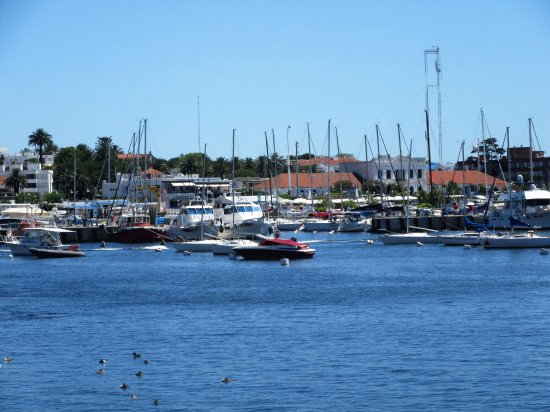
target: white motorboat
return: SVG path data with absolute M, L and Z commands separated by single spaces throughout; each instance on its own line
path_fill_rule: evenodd
M 415 232 L 410 232 L 406 233 L 392 233 L 380 235 L 379 238 L 385 245 L 392 245 L 415 244 L 434 244 L 439 243 L 439 238 L 437 233 Z
M 340 221 L 338 225 L 337 232 L 365 232 L 370 230 L 372 226 L 372 219 L 364 217 L 359 214 L 349 215 L 351 214 L 346 214 Z
M 507 234 L 500 234 L 484 236 L 481 240 L 481 245 L 485 248 L 546 248 L 550 247 L 550 236 L 541 236 L 536 234 L 532 231 L 528 231 L 528 232 Z
M 30 227 L 24 230 L 23 234 L 19 239 L 3 242 L 10 247 L 13 256 L 31 256 L 32 254 L 30 248 L 53 250 L 78 250 L 79 246 L 77 245 L 63 245 L 61 239 L 61 233 L 75 233 L 72 231 L 55 227 Z

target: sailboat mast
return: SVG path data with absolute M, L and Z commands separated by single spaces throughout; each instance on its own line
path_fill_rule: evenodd
M 404 173 L 402 157 L 401 136 L 401 132 L 400 125 L 398 122 L 397 126 L 398 136 L 399 151 L 400 165 L 400 174 Z M 401 193 L 403 193 L 402 186 L 401 182 L 402 183 L 404 176 L 400 176 L 398 180 L 397 176 L 396 175 L 396 180 L 399 186 Z
M 383 197 L 384 193 L 383 186 L 382 177 L 383 179 L 383 174 L 381 166 L 380 147 L 380 142 L 379 127 L 377 123 L 376 127 L 377 145 L 378 166 L 379 179 L 380 187 L 380 203 L 383 208 Z
M 287 144 L 287 165 L 288 185 L 288 192 L 290 196 L 292 194 L 291 185 L 291 177 L 290 160 L 290 156 L 289 137 L 289 131 L 291 127 L 292 126 L 288 125 L 287 130 L 286 136 Z
M 433 193 L 432 165 L 431 154 L 430 143 L 429 122 L 429 117 L 428 110 L 425 110 L 426 126 L 426 134 L 428 153 L 428 160 L 429 174 L 430 184 L 429 188 L 430 198 L 430 203 L 433 199 Z
M 308 142 L 309 162 L 309 189 L 311 198 L 311 202 L 312 210 L 314 210 L 314 206 L 312 182 L 312 165 L 311 144 L 311 139 L 310 132 L 309 123 L 307 123 Z
M 197 94 L 197 112 L 198 130 L 198 142 L 199 152 L 201 148 L 201 142 L 200 123 L 200 98 Z
M 108 184 L 109 189 L 108 194 L 108 198 L 110 201 L 111 193 L 111 185 L 110 187 L 111 179 L 111 143 L 112 145 L 111 139 L 113 138 L 109 137 L 108 144 L 108 155 L 107 153 L 108 159 Z
M 534 182 L 533 161 L 533 153 L 532 146 L 533 148 L 532 139 L 532 118 L 528 118 L 529 128 L 529 142 L 530 162 L 530 183 L 533 184 Z
M 331 119 L 329 119 L 328 124 L 328 156 L 327 161 L 328 165 L 327 182 L 328 193 L 327 202 L 327 206 L 329 214 L 330 216 L 331 206 L 331 192 L 330 173 L 331 167 L 330 162 L 331 158 L 330 157 L 330 143 Z
M 341 210 L 343 210 L 343 188 L 341 170 L 341 155 L 339 143 L 339 138 L 337 128 L 335 128 L 336 139 L 337 147 L 338 158 L 339 170 L 340 190 Z
M 488 194 L 488 188 L 487 167 L 487 152 L 485 135 L 484 130 L 485 132 L 485 123 L 484 112 L 482 108 L 481 110 L 482 134 L 483 156 L 484 157 L 483 161 L 484 165 L 485 185 L 485 195 L 487 198 Z
M 144 169 L 146 172 L 147 168 L 147 119 L 144 119 Z
M 464 198 L 463 205 L 463 211 L 466 211 L 466 205 L 467 201 L 466 196 L 466 187 L 465 166 L 465 152 L 464 154 L 465 148 L 465 142 L 464 139 L 461 146 L 462 156 L 462 163 L 463 193 L 463 200 Z
M 75 145 L 74 154 L 73 177 L 73 201 L 74 215 L 73 213 L 74 219 L 74 223 L 76 226 L 76 183 L 77 169 L 76 165 L 77 153 L 77 148 Z
M 206 188 L 205 184 L 206 166 L 206 148 L 207 144 L 204 145 L 203 161 L 202 182 L 202 200 L 201 205 L 202 203 L 201 224 L 201 232 L 200 230 L 201 238 L 199 239 L 203 240 L 204 238 L 204 223 L 203 225 L 204 220 L 205 208 Z
M 295 144 L 295 159 L 296 163 L 295 163 L 296 183 L 296 197 L 299 197 L 299 174 L 298 155 L 298 151 L 299 145 L 297 141 Z
M 232 204 L 233 202 L 232 209 L 232 228 L 234 231 L 235 225 L 235 213 L 236 209 L 235 200 L 235 156 L 234 152 L 235 142 L 235 133 L 236 129 L 233 129 L 232 136 Z M 266 142 L 267 140 L 267 134 L 266 136 Z M 269 168 L 269 163 L 268 166 Z
M 364 137 L 365 151 L 365 176 L 364 180 L 365 192 L 368 193 L 368 145 L 367 136 L 365 133 Z
M 264 131 L 266 147 L 266 148 L 267 170 L 268 174 L 270 190 L 270 203 L 271 207 L 273 205 L 272 190 L 272 186 L 270 169 L 269 160 L 269 150 L 268 141 L 267 132 Z
M 278 185 L 278 164 L 277 166 L 278 160 L 278 156 L 276 150 L 274 129 L 272 129 L 273 154 L 274 156 L 274 174 L 275 178 L 274 180 L 276 195 L 276 201 L 277 207 L 279 210 L 279 206 Z

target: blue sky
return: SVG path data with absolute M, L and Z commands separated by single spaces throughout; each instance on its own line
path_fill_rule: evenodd
M 326 131 L 329 117 L 338 130 L 341 151 L 364 158 L 363 137 L 365 133 L 376 152 L 375 127 L 377 123 L 391 155 L 398 154 L 396 124 L 400 122 L 406 141 L 413 140 L 413 155 L 425 156 L 424 121 L 425 93 L 424 50 L 440 46 L 442 74 L 443 161 L 456 161 L 462 139 L 469 149 L 481 135 L 480 111 L 483 107 L 491 135 L 501 143 L 507 126 L 511 129 L 511 145 L 528 145 L 527 117 L 532 117 L 542 150 L 550 151 L 550 2 L 544 0 L 500 1 L 134 1 L 1 0 L 0 5 L 0 144 L 12 153 L 27 146 L 28 135 L 39 126 L 47 130 L 61 148 L 83 142 L 93 147 L 98 136 L 112 136 L 115 143 L 127 150 L 140 118 L 149 118 L 148 146 L 155 156 L 167 158 L 198 150 L 197 96 L 200 96 L 201 142 L 206 143 L 209 157 L 231 157 L 231 129 L 236 128 L 236 156 L 255 157 L 265 153 L 264 131 L 275 130 L 277 152 L 286 153 L 286 134 L 288 124 L 291 145 L 298 141 L 301 153 L 307 151 L 306 121 L 310 123 L 313 142 L 317 155 L 327 154 Z M 431 135 L 437 135 L 436 94 L 431 94 Z M 432 142 L 432 155 L 435 159 L 438 147 Z M 332 155 L 337 144 L 332 140 Z

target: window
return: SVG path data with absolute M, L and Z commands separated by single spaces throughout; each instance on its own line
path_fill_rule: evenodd
M 391 170 L 387 170 L 386 173 L 386 179 L 391 179 Z
M 414 178 L 414 171 L 415 170 L 411 169 L 409 171 L 409 178 Z
M 378 170 L 378 179 L 381 180 L 383 175 L 383 174 L 382 170 Z
M 422 169 L 418 169 L 417 174 L 417 178 L 422 179 L 423 175 L 422 173 Z

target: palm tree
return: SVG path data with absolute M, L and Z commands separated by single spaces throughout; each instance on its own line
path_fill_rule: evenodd
M 39 161 L 41 165 L 44 163 L 43 158 L 43 150 L 45 146 L 53 146 L 52 136 L 43 129 L 38 127 L 28 138 L 28 144 L 35 147 L 35 149 L 38 148 L 39 152 Z
M 8 187 L 13 187 L 15 195 L 19 194 L 20 187 L 21 188 L 22 188 L 26 187 L 27 181 L 25 176 L 21 173 L 20 169 L 14 169 L 11 173 L 6 179 L 5 184 Z

